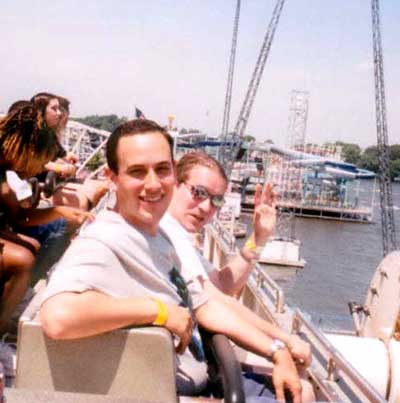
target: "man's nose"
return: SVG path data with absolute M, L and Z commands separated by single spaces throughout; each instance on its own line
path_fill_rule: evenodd
M 207 212 L 207 213 L 211 211 L 213 207 L 211 203 L 211 201 L 209 197 L 207 197 L 207 198 L 201 201 L 198 205 L 198 206 L 203 212 Z
M 160 186 L 159 178 L 158 177 L 154 170 L 150 170 L 146 176 L 145 181 L 145 185 L 148 187 L 156 187 Z

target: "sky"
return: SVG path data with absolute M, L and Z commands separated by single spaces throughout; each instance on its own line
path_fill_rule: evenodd
M 71 102 L 71 115 L 78 117 L 96 114 L 115 114 L 133 118 L 135 105 L 148 117 L 166 125 L 168 115 L 175 115 L 177 127 L 196 128 L 216 136 L 221 130 L 236 0 L 230 0 L 59 0 L 2 0 L 0 19 L 0 111 L 6 111 L 11 103 L 19 99 L 26 99 L 41 91 L 48 91 L 68 97 Z M 287 137 L 291 90 L 309 91 L 309 104 L 306 141 L 320 143 L 337 140 L 356 143 L 363 147 L 376 144 L 374 83 L 372 57 L 371 5 L 369 0 L 286 0 L 246 131 L 261 141 L 269 139 L 281 145 Z M 230 128 L 234 128 L 276 0 L 242 0 L 233 90 Z M 400 89 L 399 83 L 400 57 L 398 42 L 400 31 L 400 4 L 398 0 L 381 0 L 381 15 L 389 143 L 400 143 Z

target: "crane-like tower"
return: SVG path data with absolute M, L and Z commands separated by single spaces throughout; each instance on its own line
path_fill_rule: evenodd
M 281 14 L 285 0 L 277 0 L 272 16 L 265 35 L 264 39 L 248 89 L 237 120 L 234 130 L 234 134 L 230 140 L 230 145 L 226 144 L 221 148 L 220 159 L 224 165 L 227 173 L 229 176 L 233 165 L 233 164 L 240 147 L 242 138 L 244 134 L 256 95 L 269 53 L 274 36 Z
M 230 114 L 232 94 L 233 81 L 235 65 L 236 52 L 237 42 L 239 23 L 240 12 L 241 0 L 237 0 L 235 16 L 231 50 L 230 56 L 228 76 L 226 92 L 225 101 L 224 113 L 223 117 L 222 130 L 221 132 L 223 140 L 226 141 L 229 130 Z
M 389 172 L 389 157 L 387 128 L 385 91 L 383 62 L 382 43 L 380 25 L 380 19 L 379 0 L 372 0 L 372 19 L 373 41 L 373 50 L 375 90 L 376 121 L 378 154 L 379 164 L 378 178 L 380 193 L 380 200 L 382 229 L 383 251 L 384 255 L 396 249 L 397 245 L 393 207 L 392 190 Z

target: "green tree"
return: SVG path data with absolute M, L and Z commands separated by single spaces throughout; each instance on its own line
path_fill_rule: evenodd
M 82 123 L 95 128 L 103 130 L 112 131 L 118 126 L 123 123 L 127 121 L 127 117 L 119 117 L 114 114 L 109 115 L 92 115 L 81 118 L 74 118 L 72 119 Z
M 396 160 L 400 159 L 400 144 L 394 144 L 389 147 L 389 156 L 390 160 Z
M 396 159 L 389 162 L 389 171 L 390 177 L 392 180 L 397 177 L 400 177 L 400 159 Z
M 245 135 L 243 138 L 244 141 L 247 142 L 251 142 L 256 140 L 254 136 L 250 135 Z
M 88 162 L 86 165 L 89 170 L 90 171 L 94 171 L 100 167 L 101 166 L 105 164 L 106 160 L 104 156 L 99 152 L 93 156 Z
M 340 142 L 336 142 L 336 146 L 337 145 L 342 147 L 342 155 L 345 162 L 357 165 L 360 163 L 361 151 L 361 150 L 360 146 L 356 144 Z
M 373 172 L 377 172 L 379 167 L 378 152 L 377 146 L 371 146 L 367 148 L 366 148 L 362 154 L 361 155 L 360 160 L 360 164 L 361 168 L 362 168 L 373 171 Z

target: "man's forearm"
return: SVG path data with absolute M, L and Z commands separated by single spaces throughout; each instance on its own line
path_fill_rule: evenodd
M 241 291 L 247 282 L 248 278 L 252 271 L 254 266 L 252 262 L 244 259 L 242 255 L 239 253 L 229 261 L 228 264 L 219 270 L 214 270 L 210 275 L 210 279 L 214 284 L 218 288 L 224 293 L 231 296 L 235 296 L 239 295 Z
M 204 285 L 206 292 L 214 298 L 216 298 L 222 301 L 226 304 L 230 306 L 242 319 L 246 320 L 253 325 L 265 333 L 270 337 L 279 339 L 288 344 L 289 334 L 283 331 L 277 326 L 261 318 L 249 309 L 243 305 L 236 299 L 224 294 L 209 281 L 205 281 Z
M 132 298 L 118 299 L 96 291 L 87 291 L 82 293 L 65 292 L 54 296 L 45 301 L 40 310 L 40 316 L 43 328 L 46 334 L 50 337 L 56 339 L 71 339 L 91 336 L 131 325 L 143 325 L 153 323 L 157 315 L 157 305 L 151 298 Z
M 269 349 L 272 343 L 272 338 L 262 331 L 244 319 L 234 311 L 231 307 L 215 298 L 210 298 L 208 302 L 197 309 L 195 313 L 196 319 L 201 326 L 212 332 L 224 334 L 236 344 L 241 347 L 254 353 L 264 357 L 268 357 L 270 353 Z
M 18 221 L 19 225 L 23 227 L 36 226 L 41 224 L 45 224 L 60 218 L 63 216 L 59 211 L 58 207 L 51 207 L 47 208 L 39 209 L 41 208 L 25 209 L 20 209 L 18 215 Z

